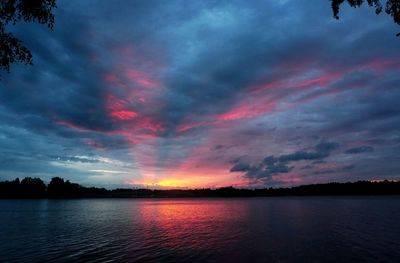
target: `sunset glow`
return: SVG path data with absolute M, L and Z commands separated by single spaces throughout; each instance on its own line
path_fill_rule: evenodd
M 394 36 L 395 26 L 388 16 L 377 16 L 367 8 L 357 9 L 358 15 L 351 15 L 353 10 L 347 4 L 340 7 L 346 19 L 334 20 L 330 4 L 324 2 L 270 1 L 259 2 L 243 1 L 229 3 L 222 1 L 186 2 L 182 12 L 182 3 L 166 1 L 130 1 L 121 6 L 104 0 L 94 4 L 90 0 L 73 4 L 60 0 L 55 15 L 56 26 L 51 32 L 35 24 L 17 25 L 14 33 L 33 51 L 34 67 L 16 64 L 0 81 L 0 175 L 4 180 L 31 174 L 48 181 L 56 175 L 81 184 L 107 187 L 164 188 L 242 187 L 259 188 L 340 181 L 397 179 L 399 175 L 400 119 L 399 102 L 400 64 L 399 39 Z

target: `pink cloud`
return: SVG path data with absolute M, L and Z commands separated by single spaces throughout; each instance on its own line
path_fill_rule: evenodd
M 139 114 L 133 111 L 125 110 L 116 110 L 118 111 L 113 111 L 109 114 L 113 117 L 120 120 L 130 120 L 136 118 L 138 115 Z
M 154 87 L 158 85 L 157 81 L 153 80 L 147 73 L 140 71 L 134 68 L 129 68 L 128 70 L 127 68 L 125 73 L 128 78 L 141 85 L 145 88 L 150 88 Z

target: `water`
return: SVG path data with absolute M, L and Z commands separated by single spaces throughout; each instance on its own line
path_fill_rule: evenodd
M 284 198 L 212 199 L 98 199 L 76 200 L 0 200 L 0 262 L 322 262 L 400 262 L 400 197 L 288 197 Z

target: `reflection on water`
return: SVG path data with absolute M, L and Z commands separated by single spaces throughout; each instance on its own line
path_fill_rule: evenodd
M 178 262 L 317 262 L 342 262 L 368 261 L 397 262 L 400 257 L 400 197 L 340 197 L 336 198 L 322 197 L 310 198 L 199 199 L 174 199 L 156 200 L 152 199 L 106 200 L 0 200 L 0 262 Z
M 247 213 L 245 203 L 243 202 L 232 202 L 227 210 L 226 203 L 213 201 L 193 200 L 191 202 L 175 200 L 173 201 L 166 201 L 146 202 L 146 205 L 140 206 L 139 214 L 143 223 L 143 235 L 149 234 L 144 238 L 147 240 L 152 240 L 156 245 L 160 243 L 163 249 L 173 251 L 192 252 L 202 251 L 205 255 L 207 250 L 211 250 L 223 245 L 228 246 L 234 243 L 245 229 L 245 221 Z M 236 227 L 235 232 L 230 230 Z M 222 228 L 217 226 L 225 226 Z M 135 213 L 131 215 L 134 217 Z

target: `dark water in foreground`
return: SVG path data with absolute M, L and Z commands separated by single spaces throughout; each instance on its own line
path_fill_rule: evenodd
M 176 199 L 156 200 L 152 199 L 46 200 L 0 200 L 0 262 L 400 262 L 400 197 L 289 197 L 285 198 L 215 199 Z

